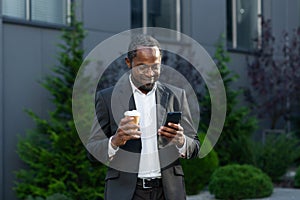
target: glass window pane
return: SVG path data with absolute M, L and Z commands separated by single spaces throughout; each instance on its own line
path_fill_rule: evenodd
M 67 18 L 67 0 L 32 0 L 31 7 L 31 19 L 34 20 L 52 23 L 62 24 L 66 24 Z
M 139 0 L 131 0 L 131 28 L 137 28 L 145 26 L 150 27 L 161 27 L 171 29 L 176 31 L 180 29 L 180 20 L 181 16 L 180 11 L 180 6 L 181 0 L 145 0 L 147 1 Z M 175 31 L 172 35 L 168 35 L 162 36 L 172 40 L 179 40 L 178 36 Z M 143 2 L 146 2 L 146 7 L 144 7 Z M 144 16 L 147 19 L 143 19 Z M 143 12 L 146 11 L 146 13 Z
M 145 26 L 152 27 L 160 27 L 167 28 L 175 30 L 177 30 L 177 26 L 176 28 L 177 22 L 177 11 L 176 4 L 177 0 L 147 0 L 147 24 L 145 24 Z M 143 0 L 131 0 L 131 27 L 133 28 L 142 27 L 143 25 Z
M 232 36 L 232 31 L 233 27 L 232 20 L 232 0 L 227 0 L 226 9 L 227 9 L 226 18 L 227 25 L 226 29 L 227 31 L 226 35 L 227 39 L 227 46 L 232 48 L 233 47 Z
M 156 27 L 161 27 L 176 30 L 176 19 L 177 21 L 176 12 L 176 0 L 148 0 L 147 9 L 148 13 L 148 22 L 147 26 Z
M 25 0 L 3 0 L 3 8 L 2 6 L 3 11 L 3 15 L 4 15 L 12 17 L 22 18 L 26 18 L 26 7 Z
M 253 41 L 259 37 L 258 32 L 258 23 L 259 23 L 258 19 L 259 11 L 258 7 L 259 0 L 227 0 L 227 44 L 229 47 L 248 51 L 257 48 L 257 43 Z
M 257 38 L 257 25 L 258 21 L 257 0 L 251 0 L 253 1 L 245 0 L 237 0 L 236 18 L 237 36 L 237 46 L 243 49 L 251 49 L 255 48 L 255 44 L 253 40 Z

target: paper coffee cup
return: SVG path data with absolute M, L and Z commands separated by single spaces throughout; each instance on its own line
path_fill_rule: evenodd
M 127 111 L 123 114 L 126 116 L 133 117 L 134 118 L 133 122 L 138 125 L 139 124 L 140 114 L 137 110 L 130 110 L 132 111 Z

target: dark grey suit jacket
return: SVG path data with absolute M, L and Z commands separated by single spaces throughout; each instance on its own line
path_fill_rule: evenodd
M 93 157 L 109 166 L 106 178 L 105 195 L 105 199 L 110 200 L 131 200 L 135 190 L 141 149 L 141 139 L 127 141 L 125 145 L 120 148 L 111 160 L 108 157 L 108 142 L 110 137 L 117 131 L 118 125 L 125 111 L 135 109 L 135 105 L 131 86 L 127 75 L 120 80 L 116 86 L 103 90 L 97 92 L 96 97 L 96 115 L 95 120 L 87 146 L 88 151 Z M 182 111 L 181 125 L 184 129 L 184 133 L 186 136 L 187 149 L 186 158 L 192 158 L 198 155 L 200 145 L 195 128 L 193 126 L 190 112 L 186 96 L 184 90 L 178 88 L 170 85 L 157 82 L 156 99 L 157 109 L 157 127 L 163 125 L 167 112 L 176 111 Z M 179 153 L 177 148 L 171 143 L 161 136 L 157 136 L 163 187 L 165 198 L 168 200 L 177 200 L 186 199 L 183 171 L 179 161 Z

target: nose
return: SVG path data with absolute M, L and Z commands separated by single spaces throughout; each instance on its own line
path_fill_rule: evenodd
M 154 70 L 150 67 L 148 69 L 147 67 L 146 75 L 149 77 L 151 77 L 155 75 L 155 74 Z

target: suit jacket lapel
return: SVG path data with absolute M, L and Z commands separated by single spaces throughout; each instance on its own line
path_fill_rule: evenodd
M 159 82 L 157 82 L 156 100 L 157 106 L 156 105 L 157 113 L 157 128 L 158 128 L 163 125 L 167 115 L 167 110 L 169 99 L 170 93 L 168 89 L 163 85 Z M 158 147 L 159 149 L 164 147 L 167 143 L 168 145 L 168 140 L 164 137 L 160 136 L 158 136 Z
M 113 115 L 113 117 L 115 121 L 117 125 L 124 116 L 124 112 L 129 110 L 133 110 L 136 109 L 136 108 L 131 86 L 129 80 L 129 76 L 130 72 L 126 73 L 122 76 L 114 87 L 114 88 L 111 99 L 111 107 Z
M 117 111 L 116 112 L 112 114 L 116 115 L 113 117 L 116 119 L 116 123 L 119 123 L 120 121 L 124 116 L 124 112 L 130 110 L 135 110 L 136 108 L 134 97 L 132 92 L 132 88 L 130 84 L 129 77 L 129 72 L 123 75 L 114 88 L 114 95 L 112 95 L 112 109 Z M 125 145 L 121 147 L 123 149 L 127 151 L 138 153 L 141 151 L 141 141 L 142 140 L 139 139 L 135 140 L 131 140 L 127 141 Z
M 134 99 L 134 95 L 132 94 L 129 100 L 129 106 L 128 104 L 129 110 L 136 110 L 135 100 Z
M 164 86 L 159 82 L 157 82 L 156 100 L 157 108 L 157 126 L 159 127 L 164 124 L 163 123 L 166 117 L 167 111 L 168 102 L 169 98 L 169 94 L 170 94 L 168 90 L 167 90 L 165 86 Z

